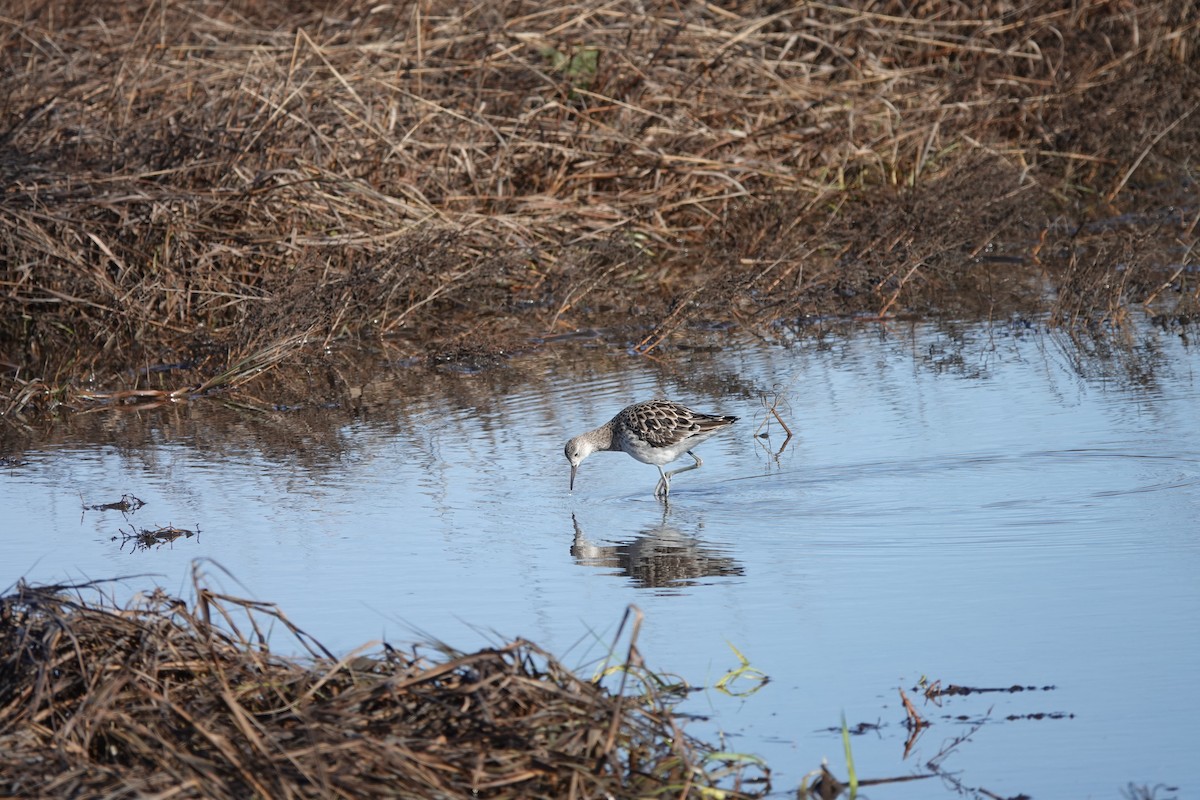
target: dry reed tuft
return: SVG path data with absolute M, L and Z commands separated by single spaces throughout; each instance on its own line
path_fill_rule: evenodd
M 212 798 L 405 796 L 409 797 L 568 798 L 701 797 L 720 783 L 731 798 L 761 795 L 739 787 L 743 767 L 706 759 L 699 744 L 681 732 L 668 708 L 651 694 L 617 695 L 578 677 L 534 645 L 523 641 L 468 654 L 447 651 L 439 662 L 390 649 L 335 658 L 271 605 L 219 594 L 197 584 L 194 607 L 157 590 L 121 608 L 99 595 L 97 586 L 21 586 L 0 601 L 0 793 L 22 796 L 78 796 L 159 795 Z M 271 631 L 284 632 L 310 657 L 307 663 L 273 653 L 267 643 Z
M 498 349 L 583 325 L 634 324 L 627 340 L 653 350 L 698 319 L 760 324 L 810 313 L 1004 311 L 1066 290 L 1062 319 L 1113 316 L 1146 298 L 1194 311 L 1197 291 L 1191 271 L 1169 278 L 1196 231 L 1194 155 L 1200 148 L 1200 13 L 1194 0 L 1074 0 L 1004 3 L 711 4 L 580 2 L 551 7 L 528 0 L 319 4 L 146 0 L 131 3 L 17 0 L 0 17 L 0 359 L 9 407 L 86 379 L 103 389 L 192 389 L 246 356 L 303 333 L 315 344 L 346 336 L 401 334 L 416 355 L 487 343 Z M 183 363 L 193 372 L 170 386 L 150 386 L 145 366 Z M 1137 263 L 1121 260 L 1136 245 Z

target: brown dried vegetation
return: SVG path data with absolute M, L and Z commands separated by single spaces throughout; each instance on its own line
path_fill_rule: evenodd
M 811 314 L 1007 313 L 1053 306 L 1060 322 L 1119 320 L 1130 303 L 1150 300 L 1184 315 L 1196 309 L 1194 239 L 1199 215 L 1192 161 L 1200 148 L 1200 8 L 1194 0 L 1017 2 L 700 3 L 366 2 L 24 2 L 8 3 L 0 21 L 0 352 L 9 409 L 93 379 L 103 389 L 147 388 L 149 376 L 129 369 L 182 362 L 196 373 L 173 376 L 172 388 L 196 386 L 242 362 L 277 363 L 303 344 L 350 336 L 400 336 L 413 355 L 507 350 L 541 336 L 595 325 L 650 350 L 697 320 L 758 326 Z
M 197 584 L 195 606 L 159 591 L 121 608 L 104 599 L 84 599 L 95 587 L 20 587 L 0 602 L 0 794 L 27 797 L 169 796 L 190 798 L 403 796 L 409 798 L 565 798 L 704 797 L 718 785 L 733 799 L 762 794 L 739 790 L 745 767 L 705 758 L 698 744 L 680 730 L 670 710 L 650 691 L 638 696 L 611 692 L 576 676 L 536 646 L 522 641 L 469 654 L 446 651 L 435 661 L 389 648 L 334 658 L 271 605 L 218 594 Z M 271 653 L 266 638 L 271 630 L 290 633 L 292 645 L 311 654 L 307 663 Z M 632 645 L 626 669 L 644 674 Z

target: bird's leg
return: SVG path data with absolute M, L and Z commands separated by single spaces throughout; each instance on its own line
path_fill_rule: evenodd
M 694 464 L 671 471 L 664 474 L 664 479 L 669 483 L 670 478 L 680 473 L 696 469 L 702 466 L 702 460 L 690 450 L 686 453 L 691 456 L 695 462 Z
M 660 473 L 660 480 L 656 485 L 654 494 L 656 498 L 666 498 L 669 492 L 669 473 L 664 473 L 661 466 L 656 465 Z

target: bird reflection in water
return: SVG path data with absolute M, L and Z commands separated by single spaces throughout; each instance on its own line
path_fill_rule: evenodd
M 572 514 L 574 533 L 571 554 L 580 566 L 615 569 L 641 588 L 666 588 L 693 585 L 708 577 L 744 575 L 744 568 L 739 562 L 700 540 L 667 523 L 665 510 L 662 523 L 648 528 L 627 542 L 616 544 L 597 544 L 588 539 L 576 517 Z

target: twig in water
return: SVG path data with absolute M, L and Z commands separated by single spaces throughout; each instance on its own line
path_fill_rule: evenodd
M 767 412 L 776 419 L 780 426 L 784 429 L 787 436 L 784 443 L 791 439 L 794 434 L 783 420 L 778 411 L 778 406 L 782 399 L 780 392 L 774 391 L 772 403 L 768 406 L 765 399 L 765 394 L 760 396 L 760 401 Z M 768 417 L 764 417 L 762 422 L 756 430 L 756 436 L 768 422 Z
M 902 688 L 899 691 L 902 702 L 908 717 L 907 723 L 909 727 L 918 728 L 925 727 L 929 725 L 919 714 L 911 702 Z

